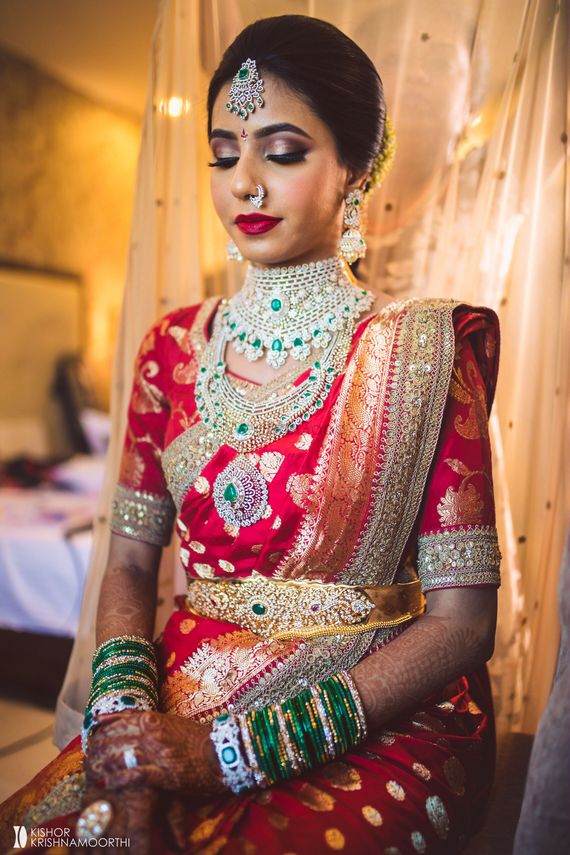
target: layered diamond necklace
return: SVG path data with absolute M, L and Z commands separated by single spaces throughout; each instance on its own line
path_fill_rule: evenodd
M 334 257 L 326 260 L 280 268 L 260 268 L 249 264 L 243 288 L 229 300 L 223 300 L 216 314 L 211 339 L 202 351 L 196 386 L 196 402 L 201 420 L 215 432 L 220 441 L 242 452 L 252 451 L 277 439 L 300 426 L 322 407 L 338 374 L 343 370 L 350 347 L 356 319 L 373 305 L 375 295 L 358 287 L 344 260 Z M 251 362 L 265 356 L 268 364 L 276 369 L 284 364 L 288 356 L 305 363 L 314 356 L 306 379 L 290 385 L 284 394 L 278 394 L 273 387 L 265 397 L 246 398 L 231 382 L 226 372 L 225 353 L 229 342 Z

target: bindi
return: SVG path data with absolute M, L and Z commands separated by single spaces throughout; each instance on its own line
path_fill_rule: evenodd
M 248 134 L 247 132 L 243 127 L 240 136 L 240 138 L 245 141 L 246 140 L 248 139 Z

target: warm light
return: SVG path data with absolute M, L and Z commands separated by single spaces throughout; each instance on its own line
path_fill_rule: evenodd
M 471 128 L 473 128 L 477 126 L 481 123 L 482 119 L 482 114 L 480 113 L 474 117 L 469 123 Z
M 178 118 L 184 114 L 188 113 L 192 104 L 188 99 L 184 99 L 178 96 L 172 96 L 167 100 L 161 100 L 159 106 L 159 111 L 173 118 Z

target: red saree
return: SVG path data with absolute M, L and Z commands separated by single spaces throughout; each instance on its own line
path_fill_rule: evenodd
M 423 589 L 498 584 L 499 554 L 496 535 L 487 419 L 496 386 L 499 327 L 494 313 L 445 300 L 396 301 L 358 325 L 344 372 L 337 377 L 325 405 L 296 430 L 247 456 L 267 483 L 268 503 L 262 520 L 237 529 L 219 516 L 212 497 L 214 481 L 238 453 L 227 445 L 218 446 L 197 414 L 194 393 L 197 360 L 218 302 L 217 298 L 166 316 L 147 334 L 139 353 L 112 529 L 120 534 L 159 544 L 168 543 L 175 514 L 182 561 L 189 579 L 251 576 L 387 585 L 419 576 Z M 196 809 L 194 797 L 188 795 L 188 853 L 299 853 L 349 850 L 354 853 L 457 852 L 477 827 L 493 774 L 494 740 L 489 688 L 485 671 L 463 678 L 388 725 L 352 753 L 297 780 L 245 795 L 229 795 Z M 308 684 L 350 667 L 408 627 L 287 640 L 263 637 L 233 623 L 191 613 L 181 596 L 157 644 L 161 675 L 162 711 L 208 722 L 222 710 L 242 711 L 296 694 Z M 83 783 L 81 750 L 75 738 L 58 758 L 0 807 L 0 821 L 9 826 L 74 827 Z M 175 851 L 160 814 L 155 822 L 153 852 Z M 248 397 L 260 393 L 255 385 L 234 376 L 234 383 Z

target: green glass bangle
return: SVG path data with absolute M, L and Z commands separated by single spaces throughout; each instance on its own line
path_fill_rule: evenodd
M 111 674 L 146 674 L 146 676 L 157 679 L 157 674 L 155 670 L 139 662 L 134 662 L 126 663 L 127 662 L 116 665 L 111 664 L 99 667 L 93 675 L 93 684 Z
M 317 737 L 313 730 L 307 711 L 303 702 L 305 693 L 303 693 L 292 700 L 293 708 L 303 736 L 303 741 L 304 753 L 311 758 L 313 766 L 320 763 L 320 755 Z
M 294 777 L 295 773 L 295 766 L 291 756 L 292 748 L 280 705 L 273 705 L 271 715 L 277 733 L 279 746 L 279 758 L 281 766 L 287 779 Z
M 259 718 L 260 732 L 264 745 L 271 776 L 274 782 L 279 780 L 279 766 L 276 749 L 274 743 L 274 734 L 270 726 L 268 712 L 268 708 L 264 707 L 260 712 Z
M 335 686 L 335 691 L 339 700 L 339 704 L 342 703 L 342 707 L 339 711 L 341 720 L 345 728 L 351 747 L 359 741 L 359 729 L 358 714 L 349 690 L 344 684 L 339 681 Z
M 346 692 L 346 697 L 351 706 L 354 711 L 354 718 L 359 742 L 366 738 L 367 731 L 365 715 L 361 700 L 356 687 L 349 673 L 347 672 L 341 672 L 337 675 L 339 680 L 345 688 Z
M 151 687 L 156 688 L 157 684 L 156 680 L 154 678 L 141 674 L 132 673 L 132 671 L 127 674 L 118 674 L 114 673 L 106 676 L 97 681 L 92 684 L 92 691 L 97 689 L 101 686 L 117 680 L 129 680 L 134 679 Z
M 312 758 L 306 749 L 303 731 L 299 718 L 292 706 L 291 702 L 289 701 L 282 705 L 285 709 L 284 712 L 286 719 L 291 727 L 290 732 L 297 751 L 297 755 L 302 759 L 303 765 L 307 768 L 312 769 L 314 765 Z
M 247 716 L 249 728 L 252 735 L 253 746 L 260 768 L 271 784 L 275 782 L 272 774 L 270 761 L 267 755 L 267 751 L 265 745 L 265 738 L 261 731 L 259 711 L 251 711 Z
M 356 736 L 356 729 L 350 719 L 349 711 L 346 704 L 345 694 L 334 678 L 328 681 L 325 691 L 331 701 L 332 713 L 342 735 L 342 739 L 344 746 L 344 750 L 348 750 L 354 744 Z
M 315 738 L 302 702 L 302 696 L 292 699 L 292 711 L 301 733 L 303 754 L 310 758 L 312 768 L 318 763 L 318 749 L 315 743 Z
M 126 645 L 131 644 L 138 645 L 149 648 L 154 648 L 153 642 L 140 635 L 122 635 L 112 637 L 101 643 L 96 649 L 95 654 L 96 655 L 108 648 L 109 646 L 118 645 Z
M 138 688 L 145 691 L 148 696 L 154 700 L 158 700 L 158 695 L 155 689 L 145 682 L 138 680 L 115 680 L 108 681 L 103 684 L 90 693 L 88 704 L 92 704 L 97 699 L 103 695 L 115 690 L 122 690 L 128 688 Z
M 145 692 L 150 697 L 154 699 L 158 699 L 158 693 L 152 686 L 145 682 L 138 680 L 116 680 L 109 681 L 102 685 L 97 687 L 94 691 L 90 693 L 89 700 L 90 704 L 95 699 L 110 691 L 119 690 L 126 688 L 138 688 Z
M 337 714 L 337 710 L 333 700 L 332 694 L 321 682 L 318 686 L 325 711 L 329 720 L 335 743 L 337 747 L 338 753 L 343 753 L 348 747 L 344 728 Z
M 307 730 L 313 749 L 317 763 L 322 765 L 326 760 L 325 735 L 313 698 L 310 692 L 303 694 L 303 702 L 305 719 Z
M 123 655 L 129 655 L 138 656 L 153 661 L 157 658 L 154 648 L 149 648 L 139 644 L 128 643 L 120 645 L 113 645 L 106 648 L 95 653 L 93 657 L 92 664 L 93 670 L 105 660 L 112 656 Z

